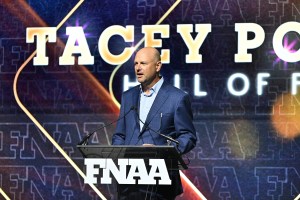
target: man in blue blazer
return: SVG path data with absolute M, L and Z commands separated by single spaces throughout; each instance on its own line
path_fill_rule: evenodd
M 119 120 L 114 134 L 112 140 L 112 145 L 142 145 L 146 146 L 153 145 L 165 145 L 168 143 L 175 146 L 180 153 L 184 154 L 190 151 L 196 145 L 196 132 L 192 122 L 193 118 L 189 96 L 181 90 L 167 83 L 160 75 L 160 71 L 162 66 L 159 52 L 155 48 L 147 47 L 138 51 L 135 56 L 134 65 L 136 77 L 140 85 L 134 87 L 123 93 L 121 102 L 120 117 L 125 116 Z M 154 189 L 149 190 L 149 186 L 144 187 L 139 185 L 130 186 L 118 186 L 119 199 L 174 199 L 178 194 L 182 193 L 182 187 L 178 171 L 169 171 L 172 182 L 172 186 L 158 186 Z M 179 144 L 169 141 L 158 133 L 166 135 L 176 140 Z

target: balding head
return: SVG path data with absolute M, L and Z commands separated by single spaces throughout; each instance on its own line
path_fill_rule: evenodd
M 149 58 L 153 59 L 153 61 L 158 62 L 156 61 L 161 61 L 161 57 L 159 52 L 156 48 L 150 47 L 145 47 L 141 49 L 137 52 L 137 54 L 140 53 L 144 53 L 149 55 Z

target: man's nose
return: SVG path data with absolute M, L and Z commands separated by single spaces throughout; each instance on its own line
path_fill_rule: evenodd
M 141 70 L 141 65 L 140 64 L 136 64 L 136 70 L 139 71 Z

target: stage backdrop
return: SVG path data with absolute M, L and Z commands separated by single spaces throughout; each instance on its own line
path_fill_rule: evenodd
M 84 183 L 81 173 L 84 169 L 83 157 L 75 146 L 85 135 L 117 119 L 122 92 L 136 84 L 133 67 L 133 57 L 128 50 L 148 45 L 155 46 L 164 56 L 162 74 L 165 80 L 187 92 L 191 96 L 194 119 L 198 140 L 197 145 L 184 159 L 190 160 L 189 169 L 182 172 L 193 185 L 184 182 L 185 193 L 177 199 L 199 199 L 199 191 L 208 199 L 296 199 L 300 192 L 300 96 L 296 89 L 300 83 L 299 49 L 300 19 L 300 2 L 296 0 L 178 0 L 91 0 L 81 1 L 73 0 L 17 1 L 1 0 L 0 7 L 0 155 L 0 198 L 18 199 L 116 199 L 116 189 L 114 185 L 97 185 L 96 189 Z M 115 124 L 95 132 L 89 144 L 110 144 Z M 43 31 L 35 29 L 41 27 L 54 27 Z

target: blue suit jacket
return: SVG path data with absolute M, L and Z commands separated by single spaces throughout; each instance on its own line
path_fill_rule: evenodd
M 196 143 L 196 134 L 194 126 L 192 122 L 193 120 L 191 105 L 188 94 L 164 81 L 149 112 L 142 130 L 140 132 L 140 126 L 138 112 L 139 105 L 140 93 L 140 86 L 137 86 L 123 93 L 122 98 L 120 114 L 120 117 L 126 115 L 123 119 L 119 120 L 114 134 L 112 140 L 112 145 L 141 145 L 147 143 L 157 145 L 166 145 L 166 139 L 156 132 L 160 132 L 171 137 L 179 142 L 178 149 L 180 153 L 186 153 L 194 147 Z M 132 109 L 133 106 L 138 109 Z
M 173 144 L 180 153 L 186 153 L 194 148 L 197 139 L 195 129 L 192 122 L 193 118 L 190 100 L 188 94 L 169 84 L 164 81 L 157 95 L 149 112 L 142 130 L 140 132 L 140 126 L 138 112 L 139 105 L 140 93 L 140 86 L 137 86 L 123 93 L 120 114 L 120 120 L 118 121 L 116 129 L 112 139 L 112 145 L 141 145 L 147 143 L 157 145 L 166 145 L 167 143 L 166 139 L 158 134 L 159 130 L 163 134 L 171 137 L 179 142 L 179 146 Z M 176 171 L 169 171 L 170 178 L 172 179 L 172 186 L 159 186 L 156 190 L 156 194 L 166 197 L 175 198 L 176 195 L 182 193 L 182 187 L 180 179 L 179 172 L 175 170 Z M 126 194 L 130 187 L 128 185 L 123 188 L 120 186 L 121 193 Z M 138 109 L 132 109 L 133 107 Z

